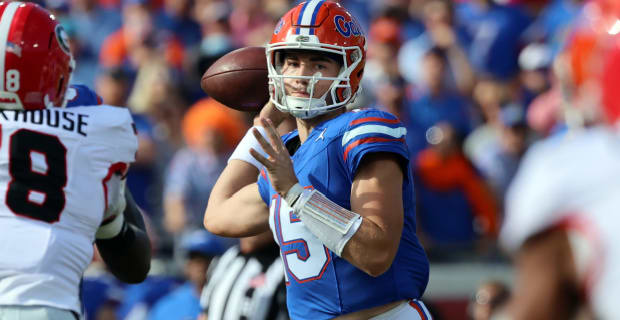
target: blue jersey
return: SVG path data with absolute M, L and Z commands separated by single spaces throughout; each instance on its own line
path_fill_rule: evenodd
M 365 155 L 377 152 L 393 153 L 402 158 L 407 170 L 403 183 L 404 226 L 397 254 L 390 269 L 379 277 L 372 277 L 330 251 L 304 225 L 275 191 L 263 171 L 259 177 L 258 184 L 261 196 L 270 208 L 269 224 L 281 249 L 281 256 L 285 264 L 287 281 L 287 305 L 292 319 L 326 319 L 404 299 L 420 298 L 428 281 L 429 266 L 427 258 L 416 236 L 414 193 L 408 151 L 405 141 L 406 130 L 396 117 L 388 113 L 372 109 L 365 109 L 346 113 L 317 125 L 304 143 L 300 145 L 292 156 L 295 172 L 302 186 L 312 186 L 339 205 L 350 210 L 350 192 L 356 172 Z M 299 142 L 297 130 L 282 137 L 287 147 Z

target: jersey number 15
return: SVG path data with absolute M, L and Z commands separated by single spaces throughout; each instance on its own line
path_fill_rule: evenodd
M 289 274 L 296 282 L 303 283 L 321 279 L 325 271 L 331 260 L 331 256 L 327 248 L 311 233 L 303 225 L 300 219 L 293 214 L 292 208 L 277 195 L 272 201 L 270 208 L 272 211 L 271 217 L 275 220 L 273 224 L 275 233 L 280 246 L 283 259 L 287 270 L 286 277 L 289 281 Z

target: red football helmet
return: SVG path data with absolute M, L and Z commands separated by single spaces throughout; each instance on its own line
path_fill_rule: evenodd
M 580 115 L 586 122 L 602 118 L 612 124 L 617 124 L 620 119 L 620 91 L 617 86 L 620 81 L 620 1 L 612 0 L 594 0 L 586 3 L 584 7 L 583 13 L 571 35 L 565 49 L 564 58 L 567 63 L 559 66 L 568 66 L 568 84 L 570 88 L 567 92 L 570 96 L 569 106 L 574 108 L 568 108 L 569 114 L 568 120 L 575 119 L 575 115 Z
M 66 33 L 56 19 L 51 13 L 34 3 L 12 2 L 0 2 L 0 108 L 7 109 L 41 109 L 54 106 L 62 108 L 65 104 L 65 92 L 68 86 L 74 65 L 73 59 L 68 45 Z
M 366 48 L 366 38 L 359 24 L 353 16 L 339 4 L 331 1 L 311 0 L 300 4 L 289 11 L 281 18 L 275 29 L 271 40 L 266 49 L 271 101 L 281 110 L 289 113 L 298 118 L 311 118 L 344 106 L 352 101 L 360 91 L 360 82 L 365 64 Z M 314 50 L 338 57 L 342 57 L 342 67 L 337 77 L 323 77 L 318 73 L 312 76 L 285 76 L 280 72 L 281 66 L 281 60 L 277 56 L 287 49 L 302 50 Z M 308 92 L 313 92 L 315 83 L 319 80 L 329 80 L 334 81 L 328 91 L 320 98 L 302 98 L 287 96 L 284 87 L 284 78 L 307 79 L 309 83 Z

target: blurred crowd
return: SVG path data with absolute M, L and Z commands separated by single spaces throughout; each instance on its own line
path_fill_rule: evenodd
M 563 129 L 561 98 L 554 75 L 554 58 L 560 53 L 571 23 L 582 8 L 579 0 L 344 0 L 339 1 L 357 17 L 369 39 L 362 97 L 355 102 L 356 106 L 381 108 L 396 114 L 408 128 L 407 140 L 416 178 L 418 230 L 432 263 L 469 260 L 502 261 L 506 259 L 495 244 L 502 218 L 503 197 L 526 149 L 534 141 Z M 217 58 L 239 47 L 264 45 L 268 41 L 279 18 L 298 1 L 286 0 L 46 0 L 41 4 L 53 11 L 67 30 L 77 66 L 71 82 L 93 87 L 106 104 L 126 106 L 133 112 L 140 140 L 136 163 L 129 169 L 128 184 L 137 202 L 147 214 L 156 258 L 151 276 L 145 284 L 124 289 L 102 276 L 86 282 L 86 293 L 105 295 L 106 299 L 92 298 L 97 306 L 89 306 L 89 317 L 157 318 L 165 294 L 181 295 L 193 302 L 184 304 L 190 318 L 199 307 L 197 300 L 209 262 L 236 241 L 203 234 L 202 219 L 209 193 L 233 148 L 250 125 L 253 114 L 234 111 L 205 96 L 199 86 L 201 75 Z M 89 272 L 97 275 L 96 262 Z

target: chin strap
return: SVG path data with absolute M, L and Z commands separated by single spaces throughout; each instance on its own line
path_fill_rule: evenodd
M 345 246 L 357 231 L 361 225 L 363 218 L 358 214 L 343 208 L 329 199 L 319 191 L 315 189 L 304 189 L 301 185 L 297 183 L 285 194 L 284 200 L 292 207 L 294 212 L 301 220 L 304 225 L 328 248 L 339 256 L 341 256 Z

